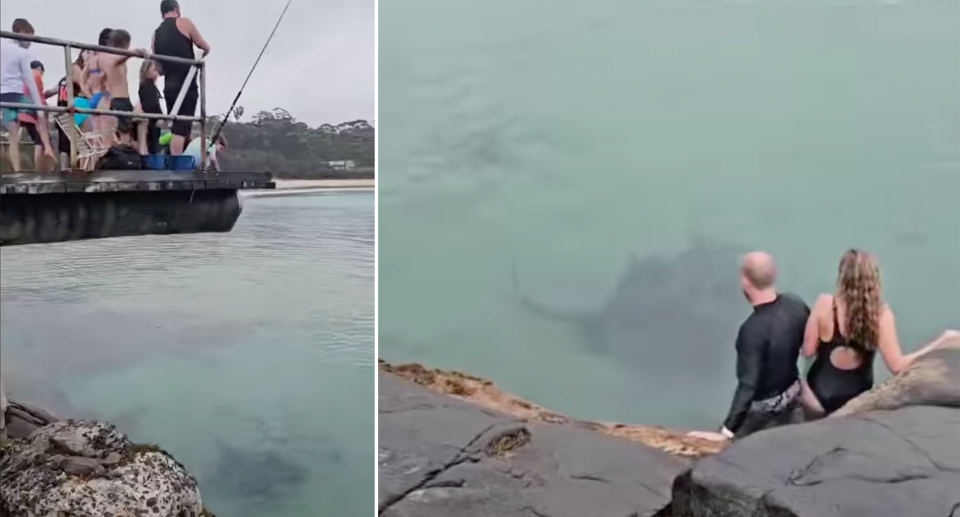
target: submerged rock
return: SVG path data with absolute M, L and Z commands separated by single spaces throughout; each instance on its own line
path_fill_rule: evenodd
M 155 446 L 134 444 L 110 424 L 97 421 L 63 420 L 44 426 L 26 438 L 11 440 L 4 445 L 0 462 L 0 508 L 11 517 L 66 515 L 73 517 L 96 517 L 134 515 L 165 517 L 198 517 L 204 512 L 196 479 L 171 456 Z

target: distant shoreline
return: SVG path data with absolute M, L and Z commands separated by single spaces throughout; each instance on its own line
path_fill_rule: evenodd
M 332 179 L 310 180 L 275 179 L 276 186 L 276 190 L 303 189 L 340 189 L 344 188 L 357 189 L 375 189 L 376 179 Z

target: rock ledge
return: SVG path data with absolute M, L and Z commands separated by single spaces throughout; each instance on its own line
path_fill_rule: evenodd
M 134 444 L 111 424 L 84 420 L 62 420 L 45 425 L 26 438 L 11 440 L 3 445 L 0 467 L 0 506 L 8 517 L 31 517 L 41 515 L 69 515 L 73 517 L 104 517 L 130 515 L 146 515 L 160 517 L 198 517 L 205 514 L 196 480 L 183 466 L 167 453 L 155 446 Z

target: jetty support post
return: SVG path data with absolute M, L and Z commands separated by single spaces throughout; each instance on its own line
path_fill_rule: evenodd
M 65 72 L 65 87 L 67 98 L 67 106 L 74 106 L 74 97 L 72 71 L 72 45 L 64 44 Z M 71 122 L 67 128 L 62 128 L 68 135 L 68 140 L 70 141 L 69 162 L 69 169 L 74 169 L 77 165 L 77 146 L 76 142 L 80 138 L 79 131 L 75 123 L 75 118 L 71 115 L 69 119 Z M 58 171 L 62 168 L 62 161 L 58 152 Z
M 207 130 L 206 95 L 206 72 L 205 61 L 201 61 L 197 67 L 200 75 L 199 80 L 200 114 L 200 123 L 201 129 L 200 133 L 201 153 L 201 164 L 200 169 L 204 171 L 208 170 L 208 153 Z

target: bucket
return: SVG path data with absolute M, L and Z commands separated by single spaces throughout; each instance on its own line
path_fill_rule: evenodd
M 148 170 L 165 170 L 167 167 L 167 155 L 155 154 L 153 155 L 147 155 L 141 156 L 141 160 L 142 168 Z
M 196 166 L 194 156 L 180 155 L 178 156 L 169 156 L 168 159 L 169 169 L 175 171 L 190 171 L 194 170 Z

